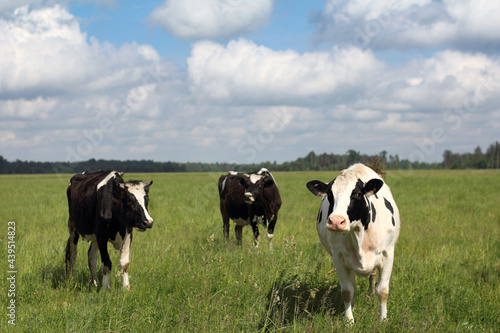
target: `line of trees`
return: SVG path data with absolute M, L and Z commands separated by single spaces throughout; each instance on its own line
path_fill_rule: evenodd
M 406 159 L 400 159 L 398 155 L 389 155 L 385 150 L 377 155 L 370 155 L 362 154 L 354 150 L 349 150 L 344 154 L 329 154 L 325 153 L 317 155 L 313 150 L 304 157 L 291 162 L 285 162 L 280 164 L 268 162 L 242 165 L 222 163 L 200 163 L 156 162 L 152 160 L 98 160 L 92 159 L 80 162 L 45 162 L 23 161 L 18 160 L 10 162 L 0 156 L 0 174 L 71 173 L 81 172 L 87 170 L 117 170 L 127 172 L 226 172 L 230 170 L 239 171 L 259 170 L 262 166 L 277 171 L 308 171 L 341 170 L 357 162 L 368 162 L 374 159 L 380 160 L 384 164 L 386 169 L 500 169 L 500 143 L 497 141 L 489 146 L 484 154 L 479 146 L 471 153 L 458 154 L 446 149 L 443 155 L 443 161 L 438 163 L 412 162 Z
M 500 169 L 500 145 L 498 141 L 488 147 L 485 153 L 482 153 L 481 149 L 479 146 L 471 153 L 460 154 L 451 152 L 450 150 L 446 150 L 443 155 L 443 166 L 447 169 L 468 169 L 472 168 L 479 169 Z

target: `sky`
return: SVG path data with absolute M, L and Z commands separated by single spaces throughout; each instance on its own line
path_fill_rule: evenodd
M 432 162 L 441 161 L 445 150 L 462 153 L 471 152 L 478 146 L 484 151 L 500 136 L 500 4 L 489 0 L 373 0 L 369 1 L 323 0 L 169 0 L 147 1 L 117 0 L 3 0 L 0 5 L 0 153 L 6 160 L 53 161 L 74 162 L 91 159 L 145 159 L 157 161 L 251 163 L 292 161 L 311 152 L 343 154 L 352 149 L 364 154 L 377 154 L 383 151 L 411 161 Z

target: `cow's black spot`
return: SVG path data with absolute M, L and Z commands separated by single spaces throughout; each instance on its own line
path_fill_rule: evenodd
M 384 197 L 384 201 L 385 205 L 390 212 L 391 212 L 392 216 L 392 225 L 395 226 L 394 211 L 394 210 L 390 202 L 385 198 Z
M 330 183 L 328 185 L 327 198 L 329 202 L 328 212 L 328 216 L 330 216 L 334 208 L 334 204 L 335 204 L 334 200 L 334 196 L 332 190 L 332 186 L 335 179 Z
M 318 213 L 317 221 L 318 225 L 322 220 L 322 210 L 320 209 Z
M 376 210 L 373 204 L 374 203 L 370 203 L 371 207 L 371 221 L 374 222 L 375 222 L 376 218 Z
M 351 222 L 360 220 L 366 231 L 370 222 L 369 215 L 369 207 L 364 199 L 364 195 L 363 188 L 364 190 L 364 185 L 362 181 L 358 179 L 358 180 L 351 194 L 350 201 L 347 211 L 347 213 Z
M 330 216 L 331 215 L 334 208 L 334 197 L 332 193 L 330 191 L 328 194 L 329 207 L 328 208 L 328 216 Z
M 385 205 L 391 213 L 392 214 L 394 214 L 394 210 L 390 202 L 385 198 L 384 197 L 384 201 Z

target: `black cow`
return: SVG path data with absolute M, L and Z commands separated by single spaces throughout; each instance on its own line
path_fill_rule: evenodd
M 132 228 L 142 231 L 152 227 L 153 221 L 147 210 L 149 198 L 148 193 L 151 182 L 134 181 L 124 182 L 121 173 L 114 171 L 88 171 L 73 176 L 67 190 L 69 213 L 68 227 L 70 235 L 67 242 L 66 251 L 66 272 L 68 277 L 71 275 L 76 258 L 79 235 L 91 243 L 88 253 L 88 263 L 91 273 L 93 282 L 97 287 L 97 272 L 96 267 L 98 250 L 100 252 L 103 269 L 103 288 L 109 289 L 109 274 L 111 270 L 111 263 L 107 248 L 108 240 L 112 243 L 117 250 L 121 252 L 120 263 L 123 274 L 123 288 L 129 288 L 128 270 L 129 266 L 129 252 L 132 239 Z
M 247 173 L 239 173 L 231 171 L 226 175 L 222 175 L 219 179 L 218 185 L 220 200 L 220 208 L 223 220 L 223 232 L 226 239 L 229 239 L 229 219 L 231 219 L 236 223 L 235 230 L 237 242 L 241 245 L 243 226 L 250 224 L 252 227 L 256 248 L 259 244 L 259 236 L 258 223 L 262 223 L 267 229 L 267 233 L 269 244 L 269 249 L 272 249 L 272 242 L 274 229 L 282 202 L 277 185 L 271 173 L 267 169 L 263 168 L 257 172 Z

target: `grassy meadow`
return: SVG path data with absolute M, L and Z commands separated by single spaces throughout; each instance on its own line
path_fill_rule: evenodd
M 134 231 L 130 267 L 130 291 L 122 290 L 119 269 L 119 252 L 108 246 L 113 266 L 110 282 L 111 290 L 103 292 L 91 287 L 87 258 L 89 243 L 80 240 L 74 274 L 70 280 L 65 279 L 64 251 L 67 238 L 67 201 L 65 192 L 71 175 L 0 175 L 1 259 L 2 282 L 0 288 L 2 302 L 0 331 L 43 332 L 380 332 L 500 332 L 500 172 L 466 170 L 462 171 L 421 171 L 389 172 L 386 181 L 391 188 L 401 214 L 402 228 L 396 252 L 388 305 L 388 320 L 381 323 L 377 321 L 379 309 L 377 296 L 368 294 L 368 279 L 357 278 L 354 312 L 355 324 L 349 327 L 344 320 L 339 284 L 331 259 L 319 242 L 315 225 L 320 199 L 310 194 L 305 185 L 307 181 L 314 179 L 329 181 L 335 177 L 335 172 L 274 173 L 283 201 L 275 232 L 273 252 L 268 251 L 264 229 L 260 248 L 254 249 L 250 226 L 244 228 L 242 246 L 237 246 L 232 221 L 229 243 L 222 238 L 222 221 L 218 205 L 217 181 L 220 174 L 125 174 L 124 179 L 154 180 L 150 193 L 150 214 L 155 220 L 153 228 L 143 233 Z M 8 221 L 15 221 L 16 269 L 16 326 L 8 325 L 9 286 L 7 270 Z

